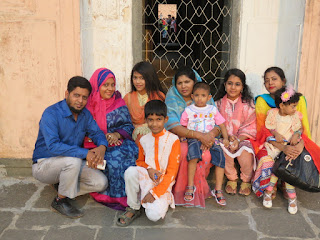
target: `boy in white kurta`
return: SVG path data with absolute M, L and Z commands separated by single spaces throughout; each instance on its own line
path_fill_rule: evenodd
M 128 206 L 125 213 L 119 216 L 117 223 L 120 226 L 127 226 L 136 218 L 140 216 L 141 203 L 145 210 L 147 217 L 152 221 L 157 221 L 161 218 L 164 218 L 168 209 L 169 205 L 173 208 L 175 207 L 173 195 L 171 191 L 175 181 L 179 166 L 180 152 L 180 143 L 179 139 L 176 135 L 165 130 L 163 125 L 168 121 L 166 104 L 159 100 L 151 100 L 145 106 L 145 115 L 146 121 L 152 132 L 140 138 L 139 145 L 139 155 L 136 162 L 137 166 L 128 168 L 125 173 L 125 179 L 127 199 Z

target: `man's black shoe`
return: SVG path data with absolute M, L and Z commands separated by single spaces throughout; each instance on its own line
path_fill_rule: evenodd
M 79 218 L 83 216 L 83 213 L 70 203 L 71 200 L 68 198 L 61 198 L 55 197 L 51 205 L 53 211 L 56 211 L 70 218 Z

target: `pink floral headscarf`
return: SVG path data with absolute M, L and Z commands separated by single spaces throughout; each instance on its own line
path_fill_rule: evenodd
M 100 86 L 104 84 L 106 80 L 113 77 L 116 85 L 116 79 L 114 73 L 108 69 L 104 68 L 100 68 L 95 71 L 90 79 L 91 87 L 92 85 L 92 90 L 91 94 L 88 99 L 87 108 L 91 113 L 96 121 L 101 130 L 106 134 L 107 132 L 107 121 L 106 117 L 108 113 L 120 107 L 125 105 L 125 103 L 121 96 L 120 92 L 116 91 L 115 92 L 110 99 L 102 99 L 100 93 Z

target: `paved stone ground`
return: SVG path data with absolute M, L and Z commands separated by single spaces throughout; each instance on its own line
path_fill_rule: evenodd
M 217 206 L 213 198 L 206 201 L 206 209 L 186 208 L 178 207 L 174 210 L 170 209 L 165 219 L 155 223 L 151 222 L 143 215 L 127 228 L 117 227 L 115 223 L 117 217 L 121 212 L 110 209 L 93 201 L 88 195 L 77 198 L 78 205 L 84 209 L 85 217 L 75 220 L 69 219 L 51 211 L 49 207 L 53 198 L 56 194 L 55 190 L 50 186 L 41 183 L 30 177 L 23 178 L 1 177 L 0 182 L 0 239 L 46 240 L 91 239 L 98 240 L 103 239 L 114 240 L 126 239 L 139 240 L 150 239 L 154 240 L 161 239 L 196 239 L 200 240 L 205 239 L 259 239 L 263 240 L 276 239 L 320 239 L 320 194 L 298 191 L 299 212 L 295 215 L 290 215 L 287 211 L 287 202 L 279 193 L 274 202 L 274 208 L 265 210 L 262 206 L 262 199 L 258 199 L 252 194 L 247 197 L 226 195 L 228 205 L 224 207 Z

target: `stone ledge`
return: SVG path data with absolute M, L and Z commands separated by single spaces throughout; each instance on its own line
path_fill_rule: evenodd
M 30 159 L 14 159 L 4 158 L 0 158 L 0 177 L 31 177 L 32 175 L 32 160 Z

